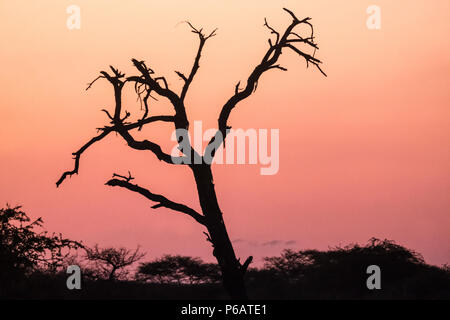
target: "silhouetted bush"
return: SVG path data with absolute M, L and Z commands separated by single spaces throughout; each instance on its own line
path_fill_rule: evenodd
M 20 285 L 27 282 L 27 276 L 33 273 L 55 273 L 63 264 L 64 259 L 70 254 L 70 249 L 76 249 L 81 245 L 76 242 L 63 238 L 61 234 L 50 234 L 42 229 L 43 220 L 39 218 L 33 221 L 22 211 L 20 206 L 10 208 L 7 204 L 6 208 L 0 209 L 0 296 L 14 295 L 17 291 Z
M 355 244 L 344 247 L 332 248 L 328 251 L 308 250 L 295 251 L 291 250 L 284 250 L 280 256 L 265 258 L 265 264 L 262 270 L 251 270 L 248 275 L 249 286 L 255 288 L 254 297 L 269 298 L 272 290 L 278 290 L 278 298 L 321 298 L 332 299 L 341 298 L 345 299 L 402 298 L 439 298 L 450 297 L 450 273 L 448 268 L 440 268 L 426 264 L 420 254 L 387 240 L 380 240 L 372 238 L 366 246 Z M 382 290 L 369 290 L 366 285 L 366 281 L 369 276 L 366 272 L 369 265 L 378 265 L 381 270 Z

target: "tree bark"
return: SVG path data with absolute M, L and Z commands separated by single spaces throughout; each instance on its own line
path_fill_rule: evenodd
M 191 166 L 196 182 L 201 208 L 206 219 L 206 226 L 209 233 L 208 240 L 212 243 L 213 249 L 213 254 L 216 258 L 221 270 L 224 288 L 232 299 L 248 299 L 247 293 L 244 281 L 244 270 L 236 257 L 232 244 L 230 240 L 223 220 L 222 213 L 218 204 L 210 165 L 204 164 L 196 164 Z

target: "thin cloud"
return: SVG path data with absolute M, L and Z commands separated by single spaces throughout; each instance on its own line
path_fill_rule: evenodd
M 296 244 L 298 242 L 295 240 L 289 240 L 285 241 L 281 240 L 273 240 L 261 243 L 261 245 L 259 242 L 255 241 L 249 241 L 242 238 L 239 238 L 232 240 L 232 243 L 236 243 L 234 244 L 241 243 L 246 243 L 251 246 L 278 246 L 282 245 L 291 246 Z
M 282 244 L 282 241 L 278 240 L 271 240 L 273 241 L 269 241 L 262 244 L 264 246 L 274 246 Z

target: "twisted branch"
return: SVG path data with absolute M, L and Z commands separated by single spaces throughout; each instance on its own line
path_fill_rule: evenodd
M 58 188 L 60 184 L 65 180 L 67 176 L 71 176 L 74 174 L 78 174 L 80 158 L 82 153 L 87 149 L 93 144 L 96 142 L 101 140 L 107 136 L 113 130 L 109 129 L 105 129 L 102 133 L 95 137 L 94 137 L 85 144 L 77 151 L 73 153 L 75 162 L 74 169 L 69 171 L 64 172 L 57 182 L 56 181 L 56 185 Z

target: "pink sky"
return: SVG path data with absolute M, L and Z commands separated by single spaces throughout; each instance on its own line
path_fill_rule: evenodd
M 72 167 L 71 153 L 96 134 L 95 128 L 106 125 L 105 115 L 98 110 L 110 107 L 114 97 L 107 83 L 98 83 L 88 92 L 84 91 L 86 84 L 111 63 L 128 74 L 133 72 L 130 58 L 144 59 L 157 73 L 166 76 L 172 88 L 179 90 L 181 83 L 173 70 L 187 71 L 191 67 L 197 44 L 196 38 L 181 21 L 187 20 L 208 30 L 218 27 L 218 35 L 206 44 L 199 72 L 187 97 L 188 112 L 191 122 L 202 119 L 204 128 L 214 128 L 222 104 L 231 96 L 237 81 L 244 81 L 267 49 L 268 32 L 262 25 L 265 16 L 274 28 L 282 29 L 291 19 L 280 9 L 287 6 L 300 17 L 310 16 L 315 27 L 320 50 L 318 54 L 329 77 L 324 77 L 293 54 L 284 54 L 281 63 L 289 72 L 274 71 L 263 76 L 256 93 L 235 109 L 230 119 L 233 128 L 280 129 L 280 171 L 274 176 L 260 176 L 258 166 L 216 165 L 214 169 L 216 189 L 229 232 L 240 258 L 252 254 L 258 258 L 277 254 L 285 247 L 296 249 L 319 248 L 354 242 L 364 243 L 371 237 L 392 239 L 423 254 L 427 262 L 437 264 L 450 263 L 450 45 L 448 37 L 450 10 L 449 1 L 284 1 L 279 3 L 266 1 L 113 1 L 87 0 L 59 1 L 41 0 L 37 1 L 0 1 L 0 86 L 0 114 L 3 120 L 0 130 L 0 203 L 21 204 L 32 217 L 43 216 L 47 229 L 90 244 L 134 247 L 139 244 L 148 252 L 147 259 L 169 253 L 193 255 L 212 261 L 211 249 L 202 233 L 203 229 L 184 216 L 162 209 L 150 209 L 151 204 L 140 196 L 123 189 L 103 186 L 113 173 L 133 172 L 137 183 L 174 200 L 199 208 L 193 180 L 188 169 L 161 164 L 151 153 L 131 151 L 120 138 L 111 136 L 83 154 L 79 175 L 66 181 L 56 190 L 55 183 L 61 173 Z M 138 136 L 153 138 L 169 149 L 170 126 L 157 124 L 157 128 L 146 129 Z M 383 12 L 381 30 L 368 30 L 366 8 L 372 4 L 378 4 Z M 81 7 L 81 30 L 68 30 L 66 7 L 72 3 Z M 131 90 L 125 90 L 127 108 L 136 118 L 142 114 Z M 154 114 L 167 114 L 168 104 L 151 102 Z

